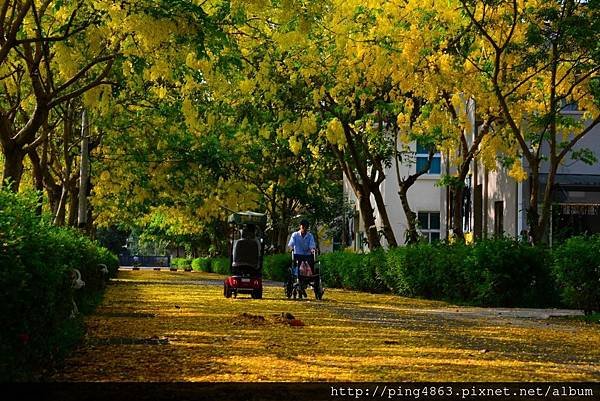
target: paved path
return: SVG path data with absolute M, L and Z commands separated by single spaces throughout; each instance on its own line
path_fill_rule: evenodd
M 413 312 L 455 319 L 543 319 L 562 317 L 567 317 L 584 316 L 583 311 L 579 310 L 549 308 L 551 309 L 533 308 L 489 308 L 473 307 L 443 306 L 445 307 L 424 309 L 420 308 L 415 308 L 405 309 Z M 179 279 L 175 280 L 141 280 L 122 278 L 124 279 L 116 278 L 111 281 L 116 284 L 121 283 L 152 284 L 177 285 L 199 285 L 222 286 L 223 282 L 222 279 L 189 280 L 183 280 Z M 363 309 L 354 307 L 347 313 L 352 318 L 358 321 L 368 321 L 373 312 L 368 309 Z M 263 280 L 264 287 L 282 287 L 284 283 L 277 281 L 267 280 Z M 156 270 L 152 267 L 141 267 L 142 270 Z M 131 267 L 121 267 L 120 270 L 125 271 L 131 270 Z M 172 273 L 166 268 L 162 268 L 161 271 Z M 375 312 L 376 315 L 382 312 Z
M 455 306 L 440 302 L 327 288 L 322 302 L 311 298 L 302 301 L 286 300 L 281 282 L 265 283 L 264 300 L 254 300 L 247 297 L 224 299 L 222 292 L 222 276 L 194 272 L 132 271 L 120 270 L 117 278 L 110 281 L 102 306 L 85 320 L 88 328 L 85 341 L 50 380 L 69 381 L 454 381 L 600 381 L 600 331 L 597 326 L 572 319 L 581 311 L 545 309 L 476 308 Z M 298 327 L 291 326 L 288 314 L 301 323 Z

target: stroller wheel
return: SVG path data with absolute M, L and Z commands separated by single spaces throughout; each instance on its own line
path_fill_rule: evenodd
M 317 300 L 321 300 L 323 295 L 324 289 L 322 288 L 322 284 L 320 280 L 321 279 L 319 279 L 315 281 L 313 288 L 315 296 L 315 297 Z

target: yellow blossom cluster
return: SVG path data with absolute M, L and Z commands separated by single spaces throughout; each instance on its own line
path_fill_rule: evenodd
M 324 133 L 327 139 L 331 144 L 336 145 L 341 149 L 345 146 L 346 142 L 346 138 L 343 126 L 339 119 L 335 118 L 328 122 L 328 123 Z

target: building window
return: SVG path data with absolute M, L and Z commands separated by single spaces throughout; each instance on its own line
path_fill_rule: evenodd
M 496 201 L 494 204 L 494 209 L 495 213 L 494 218 L 494 234 L 498 236 L 504 234 L 503 223 L 504 215 L 503 217 L 504 206 L 504 202 L 502 201 Z
M 428 149 L 417 141 L 416 162 L 416 171 L 418 172 L 422 171 L 425 167 L 427 163 L 428 159 Z M 434 154 L 430 168 L 427 174 L 441 174 L 441 154 L 438 152 L 434 153 Z
M 419 230 L 423 236 L 427 238 L 429 243 L 435 242 L 440 240 L 440 212 L 418 212 L 417 217 L 418 215 Z

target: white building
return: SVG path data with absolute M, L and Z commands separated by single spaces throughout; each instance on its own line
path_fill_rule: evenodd
M 441 176 L 444 166 L 444 161 L 440 153 L 436 153 L 429 173 L 422 175 L 413 185 L 408 192 L 407 196 L 412 209 L 418 216 L 422 234 L 434 241 L 445 237 L 445 228 L 444 224 L 445 212 L 444 208 L 446 193 L 446 188 L 436 186 Z M 405 242 L 407 227 L 407 219 L 400 203 L 399 190 L 396 172 L 396 166 L 393 161 L 393 165 L 385 170 L 386 179 L 381 185 L 381 190 L 388 214 L 397 242 L 401 244 Z M 366 232 L 359 213 L 357 199 L 348 180 L 344 177 L 344 191 L 350 202 L 355 204 L 354 217 L 350 223 L 350 230 L 352 234 L 352 241 L 350 245 L 354 250 L 366 249 L 365 239 Z M 411 150 L 415 152 L 416 162 L 409 165 L 400 164 L 400 174 L 404 177 L 417 171 L 427 160 L 427 152 L 414 142 L 411 146 Z M 372 204 L 375 210 L 376 225 L 381 228 L 381 218 L 376 206 L 374 198 L 372 196 Z M 382 244 L 386 240 L 382 238 Z
M 528 180 L 518 182 L 507 175 L 507 171 L 500 164 L 495 171 L 489 171 L 479 163 L 472 163 L 469 176 L 466 181 L 465 209 L 469 212 L 464 215 L 463 228 L 467 236 L 478 238 L 500 233 L 517 238 L 528 231 L 526 212 L 529 205 L 530 184 Z M 550 242 L 557 238 L 582 233 L 600 233 L 600 164 L 589 165 L 582 162 L 571 160 L 568 155 L 565 162 L 558 170 L 553 191 L 553 216 L 550 229 Z M 429 174 L 422 175 L 408 191 L 408 197 L 411 208 L 417 214 L 421 233 L 431 241 L 447 238 L 450 230 L 449 209 L 449 199 L 446 187 L 436 186 L 442 174 L 450 172 L 446 157 L 438 153 Z M 386 180 L 380 185 L 388 215 L 398 243 L 404 243 L 407 226 L 407 220 L 400 202 L 395 167 L 394 165 L 386 171 Z M 364 226 L 361 221 L 356 198 L 348 181 L 344 177 L 344 191 L 355 206 L 354 218 L 349 223 L 352 240 L 347 245 L 356 250 L 366 250 Z M 600 159 L 600 125 L 596 127 L 578 142 L 574 149 L 589 149 Z M 414 142 L 410 148 L 416 152 L 417 163 L 410 166 L 400 165 L 400 172 L 404 176 L 415 172 L 428 157 Z M 542 196 L 549 165 L 545 164 L 541 166 Z M 374 199 L 372 199 L 377 225 L 381 228 L 381 221 Z M 527 162 L 523 161 L 524 169 L 528 169 Z

